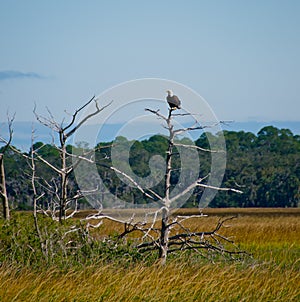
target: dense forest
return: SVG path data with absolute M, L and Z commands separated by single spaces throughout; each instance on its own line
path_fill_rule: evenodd
M 243 195 L 230 192 L 218 192 L 214 199 L 210 202 L 209 207 L 297 207 L 300 202 L 300 135 L 294 135 L 289 129 L 279 129 L 272 126 L 268 126 L 261 129 L 257 134 L 241 131 L 224 131 L 227 151 L 227 164 L 222 187 L 233 187 L 243 191 Z M 7 191 L 11 207 L 17 209 L 32 209 L 32 202 L 31 171 L 27 161 L 22 155 L 10 149 L 5 155 L 5 164 Z M 97 144 L 96 158 L 98 171 L 104 184 L 110 191 L 121 199 L 130 203 L 147 204 L 148 200 L 139 190 L 125 184 L 113 171 L 108 168 L 111 164 L 110 154 L 112 142 L 108 143 L 101 143 Z M 149 163 L 150 158 L 155 155 L 166 156 L 166 150 L 168 143 L 166 136 L 156 135 L 145 140 L 132 142 L 123 137 L 117 137 L 113 144 L 131 145 L 129 162 L 134 173 L 142 178 L 150 174 Z M 44 163 L 38 163 L 36 173 L 40 181 L 40 190 L 46 191 L 40 202 L 48 203 L 54 196 L 56 192 L 47 189 L 47 184 L 52 183 L 51 187 L 55 189 L 56 177 Z M 33 147 L 44 158 L 54 165 L 60 160 L 58 151 L 53 145 L 36 142 Z M 203 177 L 209 173 L 211 156 L 209 152 L 199 151 L 199 159 L 201 167 L 200 173 Z M 218 134 L 204 133 L 193 143 L 200 148 L 209 149 L 209 141 L 217 138 Z M 179 152 L 173 161 L 173 170 L 171 180 L 173 186 L 177 183 L 180 175 L 180 157 Z M 197 188 L 187 202 L 184 207 L 194 207 L 198 205 L 203 189 Z M 69 183 L 69 188 L 75 192 L 78 188 L 73 174 Z M 155 189 L 158 193 L 163 190 L 163 181 L 155 185 Z M 90 205 L 84 200 L 80 200 L 80 208 L 86 208 Z M 74 151 L 74 147 L 68 145 L 68 153 Z M 183 143 L 186 143 L 187 138 L 182 138 Z M 88 148 L 85 146 L 77 146 L 76 148 Z

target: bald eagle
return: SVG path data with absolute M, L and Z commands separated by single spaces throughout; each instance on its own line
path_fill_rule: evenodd
M 177 96 L 173 94 L 174 93 L 170 90 L 165 91 L 169 94 L 168 95 L 167 98 L 166 98 L 169 105 L 172 110 L 181 109 L 181 102 Z

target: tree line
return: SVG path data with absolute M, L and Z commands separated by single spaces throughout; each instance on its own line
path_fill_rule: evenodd
M 219 191 L 209 205 L 211 207 L 298 207 L 300 199 L 300 135 L 295 135 L 288 129 L 279 129 L 272 126 L 268 126 L 261 129 L 256 135 L 250 132 L 238 131 L 225 131 L 215 134 L 204 132 L 198 139 L 193 142 L 199 148 L 200 176 L 208 175 L 210 171 L 211 153 L 201 151 L 201 149 L 210 149 L 209 142 L 217 140 L 219 135 L 224 135 L 226 141 L 227 157 L 227 164 L 224 177 L 223 186 L 238 188 L 244 194 L 235 194 L 229 191 Z M 106 188 L 116 196 L 128 203 L 144 204 L 145 208 L 150 200 L 137 188 L 126 185 L 115 171 L 108 168 L 112 166 L 111 158 L 111 147 L 118 144 L 124 147 L 130 147 L 129 158 L 129 163 L 133 172 L 140 177 L 145 177 L 150 174 L 149 161 L 155 155 L 159 155 L 165 159 L 168 146 L 168 138 L 161 135 L 155 135 L 147 139 L 140 141 L 131 141 L 123 137 L 117 137 L 113 142 L 99 143 L 95 149 L 95 155 L 98 172 Z M 5 155 L 6 186 L 8 197 L 12 207 L 19 210 L 32 209 L 33 192 L 31 184 L 31 169 L 26 158 L 19 153 L 9 149 Z M 42 162 L 36 162 L 36 173 L 40 180 L 39 184 L 45 195 L 43 199 L 44 204 L 53 199 L 56 191 L 44 189 L 51 182 L 51 187 L 55 189 L 55 184 L 59 181 L 49 166 Z M 26 154 L 30 156 L 33 151 L 46 160 L 54 166 L 61 161 L 60 153 L 54 145 L 36 142 Z M 178 183 L 180 175 L 180 152 L 174 152 L 172 163 L 172 172 L 170 176 L 171 187 Z M 184 206 L 189 207 L 197 207 L 203 192 L 203 187 L 197 187 Z M 78 188 L 74 174 L 70 172 L 70 178 L 68 184 L 68 190 L 76 192 Z M 76 148 L 88 150 L 88 146 L 82 144 L 77 146 L 66 145 L 66 151 L 71 154 Z M 164 180 L 160 180 L 155 186 L 155 192 L 159 193 L 164 191 Z M 83 197 L 78 201 L 81 210 L 90 206 Z M 186 138 L 181 138 L 177 143 L 188 144 L 192 143 Z

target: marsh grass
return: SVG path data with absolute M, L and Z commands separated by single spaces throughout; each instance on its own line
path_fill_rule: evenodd
M 38 272 L 32 272 L 27 268 L 21 269 L 16 272 L 16 268 L 2 268 L 0 281 L 1 285 L 2 301 L 299 301 L 299 272 L 292 268 L 283 270 L 281 267 L 275 268 L 265 264 L 253 266 L 241 267 L 233 264 L 223 265 L 200 262 L 196 263 L 180 263 L 175 261 L 168 263 L 164 268 L 157 265 L 149 266 L 137 265 L 125 268 L 117 267 L 113 265 L 91 266 L 79 271 L 71 269 L 67 272 L 63 273 L 54 268 Z
M 192 253 L 184 253 L 172 256 L 166 265 L 162 267 L 158 264 L 141 259 L 137 261 L 127 259 L 123 261 L 105 261 L 101 259 L 93 263 L 78 267 L 70 266 L 62 268 L 56 265 L 41 267 L 26 265 L 20 265 L 3 262 L 0 269 L 0 301 L 174 301 L 300 301 L 300 223 L 299 214 L 280 214 L 280 210 L 269 212 L 263 209 L 255 215 L 251 212 L 248 216 L 246 210 L 238 213 L 238 218 L 227 223 L 222 233 L 233 238 L 237 244 L 253 255 L 241 262 L 219 261 L 211 262 Z M 215 213 L 210 209 L 210 216 L 201 220 L 191 220 L 189 227 L 194 228 L 208 228 L 213 227 L 220 216 L 233 214 L 217 208 Z M 108 223 L 98 230 L 98 236 L 103 236 L 104 233 L 115 232 L 114 225 Z M 123 257 L 131 257 L 125 253 Z

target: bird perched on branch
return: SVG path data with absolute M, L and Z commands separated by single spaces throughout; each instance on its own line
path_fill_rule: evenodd
M 177 96 L 173 94 L 174 93 L 170 90 L 165 91 L 169 94 L 168 95 L 167 98 L 166 98 L 169 105 L 172 110 L 181 109 L 181 102 Z

